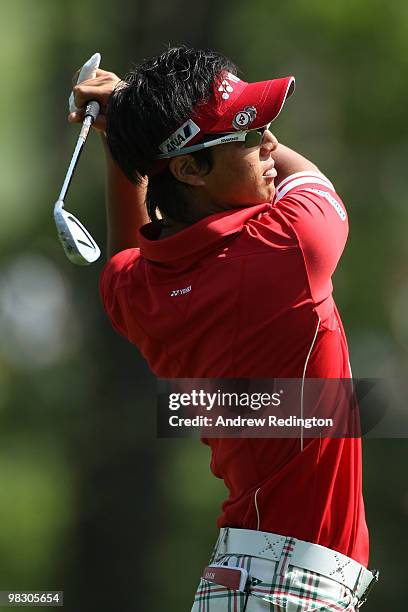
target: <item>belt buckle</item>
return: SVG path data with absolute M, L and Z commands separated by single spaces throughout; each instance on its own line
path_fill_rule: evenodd
M 362 595 L 357 605 L 357 608 L 360 608 L 367 600 L 368 596 L 372 589 L 374 585 L 378 582 L 380 573 L 379 570 L 374 569 L 370 571 L 373 573 L 373 577 L 366 589 Z

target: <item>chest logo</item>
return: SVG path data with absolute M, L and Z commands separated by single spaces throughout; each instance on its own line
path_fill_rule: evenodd
M 189 293 L 191 291 L 192 287 L 190 284 L 189 286 L 184 288 L 180 289 L 171 290 L 170 295 L 170 297 L 175 297 Z

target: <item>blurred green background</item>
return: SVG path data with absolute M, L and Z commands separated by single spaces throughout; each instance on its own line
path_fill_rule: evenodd
M 15 0 L 1 4 L 0 46 L 1 104 L 0 271 L 0 590 L 64 589 L 67 612 L 189 611 L 197 580 L 216 539 L 215 519 L 225 494 L 223 485 L 209 474 L 209 450 L 196 441 L 155 439 L 155 381 L 136 349 L 113 331 L 101 308 L 97 281 L 104 261 L 82 269 L 69 264 L 56 238 L 52 212 L 79 130 L 65 121 L 72 74 L 94 51 L 102 52 L 102 67 L 123 75 L 132 63 L 162 51 L 169 42 L 214 48 L 232 57 L 248 80 L 295 74 L 298 90 L 274 125 L 277 138 L 310 158 L 334 181 L 350 212 L 351 238 L 335 278 L 335 295 L 347 330 L 354 376 L 393 378 L 406 375 L 408 362 L 408 290 L 407 191 L 408 3 L 404 0 L 384 4 L 381 0 L 202 1 L 176 0 L 125 1 L 89 0 Z M 408 504 L 406 440 L 366 440 L 364 454 L 366 510 L 371 536 L 371 566 L 381 568 L 383 578 L 363 610 L 370 612 L 406 610 L 405 584 Z M 105 242 L 103 157 L 98 136 L 91 134 L 67 201 L 67 208 L 82 219 L 104 249 Z

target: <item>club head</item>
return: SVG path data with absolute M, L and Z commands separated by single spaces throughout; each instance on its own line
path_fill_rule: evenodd
M 73 263 L 79 265 L 87 265 L 96 261 L 100 255 L 100 249 L 89 233 L 76 217 L 63 208 L 64 203 L 61 199 L 55 203 L 54 210 L 54 218 L 59 239 L 68 258 Z

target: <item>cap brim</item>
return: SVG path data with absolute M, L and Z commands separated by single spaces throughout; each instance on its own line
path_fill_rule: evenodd
M 293 94 L 295 87 L 295 79 L 292 75 L 288 77 L 251 83 L 247 83 L 245 88 L 228 109 L 209 130 L 206 130 L 207 133 L 215 133 L 230 132 L 237 128 L 234 125 L 234 120 L 237 115 L 248 107 L 254 107 L 256 111 L 256 117 L 243 129 L 252 129 L 264 126 L 275 119 L 281 111 L 287 98 Z

